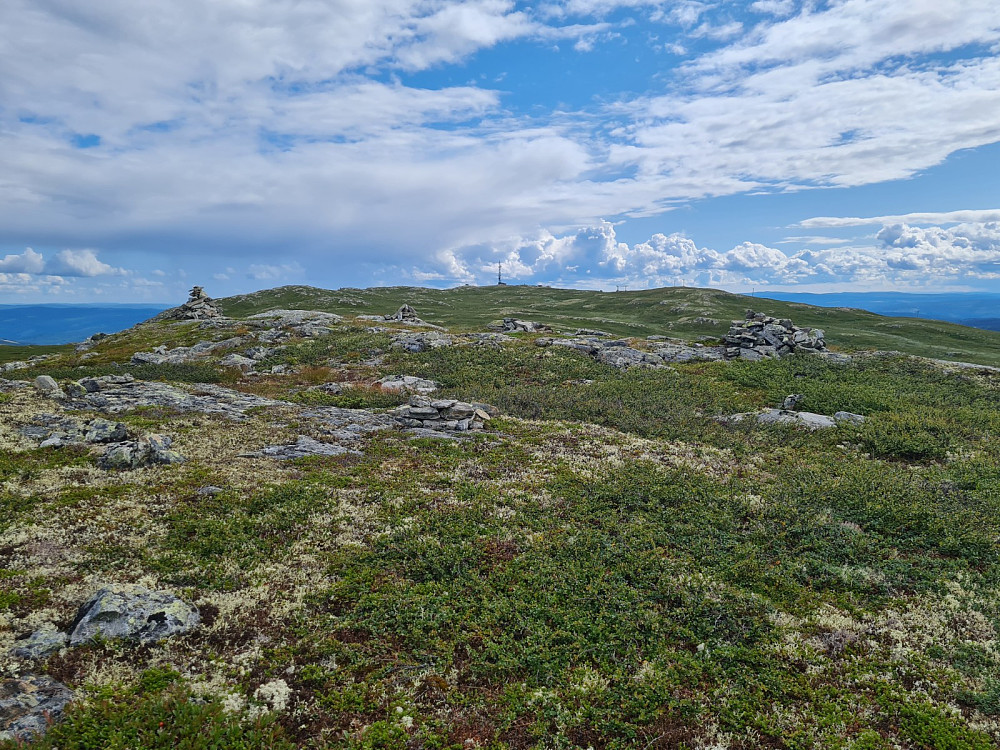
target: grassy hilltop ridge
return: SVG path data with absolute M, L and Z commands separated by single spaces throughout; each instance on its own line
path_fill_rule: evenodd
M 459 287 L 443 290 L 414 287 L 326 290 L 305 286 L 288 286 L 219 300 L 227 314 L 241 317 L 274 308 L 315 309 L 346 315 L 391 313 L 404 302 L 414 306 L 423 319 L 435 324 L 463 329 L 479 329 L 499 317 L 517 317 L 540 321 L 571 332 L 580 327 L 596 328 L 620 336 L 644 337 L 653 334 L 667 334 L 681 338 L 722 337 L 733 319 L 742 319 L 748 307 L 779 318 L 791 318 L 797 325 L 824 328 L 832 348 L 847 350 L 896 350 L 915 355 L 1000 366 L 1000 333 L 944 322 L 910 318 L 891 318 L 851 308 L 827 308 L 742 295 L 712 289 L 670 288 L 621 292 L 605 292 L 511 285 L 483 287 Z
M 284 287 L 220 301 L 236 319 L 272 308 L 321 309 L 346 316 L 325 334 L 305 337 L 295 328 L 249 372 L 220 364 L 274 332 L 247 323 L 149 322 L 3 377 L 27 380 L 48 373 L 69 391 L 78 379 L 126 373 L 175 395 L 108 414 L 101 400 L 58 402 L 26 386 L 0 384 L 0 679 L 25 672 L 49 676 L 76 692 L 64 718 L 32 746 L 49 750 L 116 748 L 336 748 L 346 750 L 587 750 L 988 750 L 1000 746 L 1000 372 L 949 367 L 922 357 L 1000 364 L 997 334 L 952 325 L 782 303 L 705 290 L 671 289 L 606 294 L 530 287 L 341 290 Z M 411 354 L 393 340 L 422 330 L 352 318 L 393 312 L 402 302 L 454 332 L 479 331 L 492 319 L 515 315 L 571 331 L 583 326 L 631 336 L 720 337 L 747 307 L 826 329 L 832 347 L 910 351 L 835 361 L 807 354 L 766 361 L 690 362 L 654 369 L 615 369 L 578 350 L 537 344 L 534 333 L 481 343 L 457 335 L 450 345 Z M 146 644 L 106 639 L 63 649 L 32 663 L 3 658 L 20 636 L 49 624 L 65 631 L 88 596 L 109 581 L 168 591 L 199 607 L 202 622 L 189 633 Z M 407 401 L 409 395 L 380 389 L 380 378 L 403 374 L 433 380 L 437 398 L 492 404 L 501 415 L 459 440 L 413 435 L 398 427 L 351 434 L 323 418 L 361 423 Z M 132 436 L 163 433 L 186 462 L 124 469 L 101 468 L 102 445 L 78 443 L 44 448 L 22 430 L 51 416 L 120 421 Z M 862 413 L 866 421 L 816 431 L 718 418 L 775 406 L 793 392 L 812 413 Z M 132 353 L 240 337 L 241 343 L 186 363 L 130 364 Z M 352 452 L 282 461 L 257 452 L 304 438 L 329 444 L 345 439 Z M 213 398 L 268 397 L 228 419 Z M 207 405 L 180 408 L 185 394 Z

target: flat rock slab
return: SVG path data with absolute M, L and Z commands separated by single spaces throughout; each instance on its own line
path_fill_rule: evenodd
M 342 321 L 342 316 L 333 313 L 311 310 L 275 309 L 248 316 L 248 320 L 256 320 L 265 321 L 272 324 L 276 327 L 294 326 L 308 323 L 325 326 L 336 324 Z
M 14 646 L 11 650 L 11 655 L 18 659 L 29 660 L 40 660 L 60 650 L 68 644 L 68 636 L 50 624 L 15 642 Z
M 421 378 L 415 376 L 399 375 L 385 377 L 378 381 L 379 387 L 383 390 L 401 392 L 409 392 L 427 394 L 432 392 L 438 389 L 438 384 L 434 381 Z
M 753 412 L 737 414 L 718 418 L 722 422 L 735 423 L 747 420 L 755 420 L 758 424 L 765 425 L 779 424 L 803 427 L 811 430 L 832 428 L 845 423 L 861 424 L 866 419 L 861 415 L 845 412 L 837 412 L 833 417 L 804 411 L 795 411 L 780 409 L 769 409 L 761 412 Z
M 80 609 L 70 635 L 70 645 L 78 645 L 98 638 L 111 639 L 118 638 L 147 643 L 188 632 L 199 624 L 200 616 L 196 607 L 165 591 L 153 591 L 134 584 L 115 584 L 103 588 Z
M 20 677 L 0 681 L 0 741 L 11 740 L 29 740 L 33 737 L 44 733 L 49 723 L 60 719 L 66 706 L 74 698 L 74 693 L 66 686 L 48 677 L 39 675 L 24 675 Z
M 254 407 L 290 406 L 289 403 L 247 394 L 212 384 L 198 384 L 189 391 L 179 386 L 149 381 L 135 381 L 131 382 L 105 384 L 100 390 L 67 401 L 66 408 L 91 409 L 108 413 L 119 413 L 143 407 L 159 406 L 186 412 L 198 412 L 221 415 L 237 421 L 245 418 L 244 412 Z
M 321 442 L 307 436 L 299 436 L 294 444 L 270 446 L 251 454 L 242 454 L 246 457 L 268 457 L 280 460 L 289 460 L 311 456 L 338 456 L 353 452 L 339 444 Z

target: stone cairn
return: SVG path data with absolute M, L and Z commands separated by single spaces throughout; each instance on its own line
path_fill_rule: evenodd
M 483 429 L 484 424 L 499 413 L 496 407 L 479 403 L 468 403 L 450 399 L 433 399 L 420 395 L 413 395 L 409 400 L 408 404 L 394 409 L 390 413 L 399 425 L 405 428 L 421 428 L 439 431 L 463 432 Z
M 780 357 L 795 353 L 814 353 L 827 351 L 824 330 L 813 328 L 802 328 L 795 326 L 790 319 L 777 319 L 748 309 L 745 321 L 734 321 L 728 333 L 724 338 L 725 349 L 724 354 L 726 359 L 744 359 L 755 360 Z
M 194 286 L 189 293 L 189 298 L 184 304 L 161 313 L 156 319 L 161 320 L 209 320 L 224 317 L 222 311 L 214 300 L 207 295 L 202 286 Z

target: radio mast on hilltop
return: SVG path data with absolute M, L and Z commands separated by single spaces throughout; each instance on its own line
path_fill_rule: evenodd
M 507 284 L 502 281 L 502 262 L 498 262 L 498 279 L 497 286 L 504 286 Z

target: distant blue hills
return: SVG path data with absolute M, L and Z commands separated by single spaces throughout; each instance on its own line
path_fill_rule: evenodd
M 54 345 L 81 341 L 98 332 L 113 333 L 126 329 L 167 309 L 168 305 L 88 305 L 47 304 L 43 305 L 0 305 L 0 344 L 13 345 Z
M 755 296 L 791 302 L 796 302 L 825 307 L 845 307 L 856 308 L 891 317 L 908 317 L 946 321 L 989 330 L 1000 331 L 1000 293 L 949 293 L 925 294 L 893 292 L 795 293 L 763 291 L 757 292 Z

